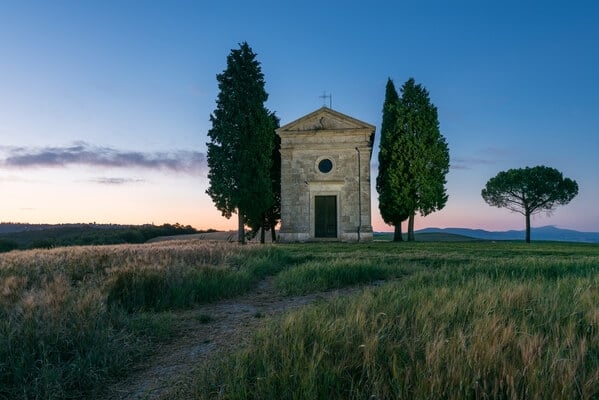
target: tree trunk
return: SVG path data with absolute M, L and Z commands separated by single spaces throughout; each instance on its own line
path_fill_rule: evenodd
M 530 213 L 528 212 L 525 213 L 526 225 L 526 243 L 530 243 L 530 229 L 531 231 L 530 224 Z
M 270 227 L 271 233 L 272 244 L 276 242 L 276 237 L 275 224 L 273 223 L 272 222 Z
M 260 243 L 263 244 L 265 243 L 265 230 L 263 225 L 260 229 L 261 233 L 260 234 Z
M 411 214 L 409 217 L 408 226 L 408 241 L 415 241 L 414 228 L 414 224 L 415 214 Z
M 402 233 L 401 220 L 394 225 L 394 236 L 393 241 L 396 242 L 402 242 L 403 240 Z
M 238 240 L 239 244 L 246 244 L 245 239 L 244 220 L 241 212 L 238 208 Z

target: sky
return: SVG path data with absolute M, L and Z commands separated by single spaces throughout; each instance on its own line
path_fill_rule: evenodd
M 569 204 L 532 218 L 532 226 L 552 225 L 584 231 L 599 231 L 599 78 L 599 3 L 592 1 L 324 1 L 93 1 L 0 1 L 0 221 L 40 223 L 179 223 L 199 228 L 236 229 L 236 218 L 224 219 L 207 194 L 206 141 L 218 91 L 216 76 L 226 68 L 226 55 L 246 40 L 261 63 L 269 96 L 266 106 L 286 124 L 323 106 L 322 93 L 332 94 L 333 109 L 376 126 L 379 139 L 385 84 L 390 77 L 398 89 L 410 77 L 426 87 L 438 111 L 441 132 L 449 144 L 451 165 L 447 180 L 448 203 L 443 210 L 416 219 L 415 227 L 463 227 L 493 230 L 524 229 L 523 216 L 487 205 L 479 194 L 488 180 L 503 170 L 544 164 L 579 182 L 579 195 Z M 372 184 L 372 220 L 375 231 L 393 230 L 380 219 L 376 190 Z M 377 173 L 378 139 L 372 156 L 372 183 Z

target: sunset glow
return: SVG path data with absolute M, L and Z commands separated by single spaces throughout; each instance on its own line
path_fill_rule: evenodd
M 585 231 L 599 231 L 599 179 L 595 176 L 599 168 L 599 95 L 599 53 L 593 50 L 599 40 L 599 6 L 592 3 L 561 6 L 538 1 L 526 2 L 451 4 L 439 1 L 434 7 L 416 2 L 393 2 L 384 6 L 367 3 L 305 2 L 289 5 L 278 2 L 154 2 L 68 2 L 4 3 L 0 12 L 0 53 L 3 61 L 0 76 L 0 222 L 157 224 L 178 223 L 204 229 L 236 230 L 237 217 L 226 220 L 207 197 L 206 141 L 218 88 L 215 76 L 224 69 L 228 52 L 246 40 L 261 61 L 269 97 L 267 104 L 285 124 L 322 106 L 322 92 L 332 93 L 332 108 L 377 126 L 372 162 L 372 218 L 374 231 L 391 231 L 379 216 L 375 184 L 384 88 L 389 76 L 399 88 L 410 76 L 425 86 L 438 109 L 441 128 L 450 148 L 451 167 L 447 184 L 449 200 L 444 210 L 416 219 L 416 229 L 428 227 L 463 227 L 493 230 L 523 229 L 523 216 L 486 205 L 479 194 L 487 180 L 503 170 L 543 164 L 556 168 L 579 183 L 580 193 L 569 205 L 557 209 L 551 216 L 537 215 L 532 226 L 552 225 Z

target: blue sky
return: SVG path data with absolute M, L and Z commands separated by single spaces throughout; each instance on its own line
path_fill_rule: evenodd
M 215 76 L 225 68 L 228 51 L 246 40 L 259 56 L 270 96 L 267 106 L 276 111 L 283 125 L 322 106 L 322 91 L 333 94 L 333 108 L 377 126 L 378 135 L 386 78 L 391 77 L 398 88 L 411 76 L 426 87 L 438 109 L 441 129 L 449 144 L 452 165 L 447 184 L 449 199 L 446 209 L 416 221 L 417 228 L 459 226 L 499 230 L 524 228 L 523 217 L 485 204 L 479 193 L 487 180 L 502 170 L 542 164 L 554 167 L 579 183 L 580 193 L 570 204 L 533 219 L 533 226 L 550 225 L 599 232 L 599 190 L 597 150 L 599 146 L 599 51 L 599 6 L 590 1 L 526 1 L 325 2 L 305 1 L 290 5 L 280 1 L 234 2 L 168 1 L 0 1 L 0 221 L 42 222 L 184 223 L 199 227 L 235 228 L 237 222 L 224 220 L 204 192 L 207 186 L 204 156 L 211 114 L 218 91 Z M 378 230 L 384 229 L 374 200 L 373 221 Z M 373 160 L 373 179 L 376 174 L 377 140 Z

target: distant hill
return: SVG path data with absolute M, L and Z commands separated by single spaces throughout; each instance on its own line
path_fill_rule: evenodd
M 463 235 L 446 232 L 430 232 L 417 231 L 415 234 L 415 240 L 421 242 L 455 242 L 476 241 L 481 239 L 479 239 Z M 374 240 L 387 241 L 393 241 L 394 232 L 375 232 L 373 235 Z M 404 232 L 404 240 L 406 239 L 406 235 Z
M 21 232 L 26 231 L 38 230 L 42 230 L 51 228 L 56 225 L 46 224 L 39 224 L 17 223 L 12 223 L 2 222 L 0 225 L 0 234 Z
M 131 225 L 109 224 L 83 223 L 44 224 L 18 223 L 12 222 L 0 222 L 0 234 L 6 234 L 24 232 L 63 229 L 75 229 L 80 228 L 85 229 L 89 228 L 103 230 L 107 230 L 136 227 L 145 226 L 153 226 L 151 225 Z
M 60 246 L 117 244 L 126 243 L 143 243 L 155 237 L 186 234 L 195 234 L 203 233 L 189 226 L 165 224 L 159 226 L 151 225 L 125 225 L 103 224 L 70 224 L 46 225 L 11 223 L 0 223 L 0 252 L 16 249 L 41 248 L 48 248 Z M 208 230 L 203 232 L 214 232 L 214 230 Z
M 591 243 L 599 243 L 599 232 L 583 232 L 572 230 L 558 228 L 554 226 L 543 226 L 545 227 L 531 228 L 531 241 L 561 241 Z M 414 233 L 443 233 L 460 235 L 476 239 L 489 240 L 525 240 L 525 230 L 517 231 L 518 230 L 503 231 L 488 231 L 479 229 L 457 228 L 425 228 Z

